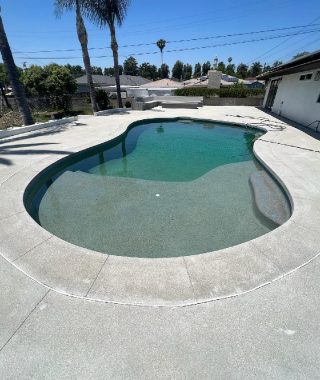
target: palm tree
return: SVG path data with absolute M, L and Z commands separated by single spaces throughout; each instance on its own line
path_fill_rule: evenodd
M 63 10 L 71 10 L 75 9 L 76 13 L 76 25 L 78 38 L 81 46 L 82 51 L 83 61 L 85 69 L 91 102 L 93 113 L 98 111 L 98 109 L 92 75 L 92 71 L 89 53 L 88 50 L 88 37 L 86 29 L 82 15 L 82 11 L 86 11 L 86 10 L 90 5 L 90 1 L 86 0 L 55 0 L 54 4 L 55 6 L 57 16 L 60 16 Z
M 160 49 L 161 55 L 161 62 L 163 66 L 163 51 L 166 45 L 166 41 L 163 39 L 159 39 L 161 40 L 158 40 L 156 44 L 158 45 L 156 46 Z
M 23 120 L 24 125 L 30 125 L 34 123 L 30 109 L 27 100 L 24 89 L 19 79 L 19 75 L 16 67 L 8 40 L 6 34 L 2 20 L 1 13 L 1 6 L 0 9 L 0 49 L 3 61 L 7 69 L 9 78 L 16 101 Z
M 101 27 L 108 25 L 110 31 L 111 41 L 111 48 L 113 53 L 114 63 L 115 77 L 117 93 L 118 103 L 119 108 L 123 107 L 121 95 L 120 79 L 119 72 L 118 47 L 116 36 L 115 23 L 121 26 L 125 17 L 130 0 L 87 0 L 88 5 L 89 18 Z

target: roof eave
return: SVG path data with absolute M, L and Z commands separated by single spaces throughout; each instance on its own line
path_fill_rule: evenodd
M 307 63 L 303 63 L 299 65 L 288 67 L 280 67 L 268 72 L 262 74 L 257 77 L 258 80 L 265 80 L 270 78 L 279 76 L 284 75 L 297 73 L 305 71 L 312 70 L 320 68 L 320 58 L 316 59 Z

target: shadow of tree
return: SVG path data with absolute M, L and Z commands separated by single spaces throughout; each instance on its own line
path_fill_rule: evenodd
M 37 155 L 60 154 L 69 154 L 73 152 L 63 150 L 55 149 L 31 149 L 36 147 L 57 145 L 60 143 L 41 142 L 43 143 L 18 143 L 22 140 L 25 141 L 25 140 L 54 135 L 55 134 L 60 133 L 68 129 L 68 125 L 58 125 L 60 126 L 51 127 L 47 129 L 31 132 L 16 136 L 8 137 L 0 140 L 0 165 L 4 165 L 9 166 L 13 165 L 12 160 L 3 156 L 14 155 L 31 155 L 29 154 Z

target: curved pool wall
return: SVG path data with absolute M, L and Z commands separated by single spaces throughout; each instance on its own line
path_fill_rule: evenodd
M 264 133 L 260 130 L 204 120 L 176 119 L 157 119 L 135 122 L 121 136 L 102 144 L 69 156 L 52 165 L 42 172 L 30 183 L 25 192 L 24 201 L 27 211 L 41 226 L 62 239 L 82 247 L 113 255 L 139 257 L 171 257 L 193 255 L 225 248 L 250 240 L 267 233 L 277 227 L 256 208 L 249 180 L 254 173 L 261 172 L 267 173 L 253 156 L 253 141 Z M 290 207 L 282 189 L 276 184 L 288 208 Z

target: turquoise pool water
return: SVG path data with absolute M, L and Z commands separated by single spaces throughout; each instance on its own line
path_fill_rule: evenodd
M 254 158 L 252 151 L 253 141 L 263 133 L 253 129 L 210 122 L 178 119 L 166 121 L 158 120 L 138 123 L 117 139 L 60 162 L 41 175 L 26 191 L 25 203 L 30 214 L 46 229 L 55 235 L 71 243 L 94 250 L 114 255 L 140 257 L 170 257 L 203 253 L 238 244 L 266 233 L 276 227 L 258 214 L 254 204 L 249 179 L 252 174 L 263 169 Z

